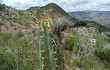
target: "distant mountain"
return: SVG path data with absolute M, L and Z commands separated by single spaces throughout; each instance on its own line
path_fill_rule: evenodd
M 103 25 L 110 27 L 110 26 L 107 25 L 110 25 L 110 11 L 75 11 L 73 12 L 69 12 L 69 16 L 70 14 L 71 16 L 81 20 L 84 20 L 95 21 L 102 24 Z

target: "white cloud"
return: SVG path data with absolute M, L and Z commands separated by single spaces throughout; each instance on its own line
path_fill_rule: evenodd
M 110 10 L 110 0 L 73 0 L 72 2 L 67 5 L 67 9 L 70 11 L 75 11 L 88 10 L 97 10 L 102 11 L 100 10 L 105 11 Z M 70 9 L 68 7 L 69 5 Z
M 43 5 L 43 2 L 40 0 L 3 0 L 3 3 L 9 6 L 16 7 L 14 8 L 21 9 L 26 9 L 32 6 L 38 6 Z
M 3 0 L 3 3 L 7 4 L 6 5 L 14 7 L 18 9 L 26 9 L 33 6 L 40 6 L 45 5 L 52 2 L 57 4 L 62 7 L 65 11 L 73 11 L 88 10 L 110 10 L 110 0 Z

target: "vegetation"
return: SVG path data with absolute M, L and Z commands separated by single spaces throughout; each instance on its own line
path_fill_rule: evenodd
M 93 48 L 96 50 L 91 53 L 88 51 L 90 51 L 93 49 L 87 50 L 91 47 L 86 47 L 81 45 L 80 42 L 83 42 L 81 41 L 82 37 L 75 32 L 75 30 L 68 29 L 64 32 L 68 33 L 68 37 L 67 35 L 64 39 L 64 47 L 65 51 L 64 53 L 66 57 L 64 58 L 65 60 L 65 64 L 66 70 L 71 70 L 71 69 L 75 70 L 79 69 L 84 70 L 93 70 L 91 69 L 98 70 L 108 70 L 110 69 L 109 66 L 110 68 L 110 63 L 108 63 L 109 58 L 110 60 L 109 56 L 110 58 L 109 52 L 109 48 L 102 48 L 104 49 L 100 48 L 96 48 L 96 47 L 100 47 L 104 45 L 105 44 L 109 43 L 109 41 L 110 43 L 109 38 L 107 38 L 100 36 L 96 36 L 96 46 Z
M 95 49 L 95 53 L 94 54 L 99 58 L 101 59 L 99 60 L 103 60 L 102 61 L 105 65 L 106 68 L 110 68 L 110 48 L 108 47 L 104 47 L 103 44 L 105 44 L 110 43 L 110 39 L 108 38 L 100 37 L 95 38 L 97 39 L 96 48 Z
M 97 55 L 101 60 L 105 60 L 109 62 L 110 62 L 110 49 L 108 48 L 107 48 L 100 47 L 95 50 L 95 55 Z
M 21 37 L 16 36 L 18 35 L 14 36 L 11 34 L 0 34 L 0 70 L 17 70 L 15 69 L 22 70 L 31 70 L 33 65 L 33 64 L 31 60 L 33 60 L 33 58 L 29 56 L 32 56 L 33 51 L 32 50 L 32 46 L 28 46 L 28 42 L 25 38 Z
M 102 25 L 101 24 L 94 21 L 85 21 L 86 24 L 87 22 L 87 26 L 92 27 L 96 27 L 99 31 L 100 32 L 105 32 L 110 31 L 110 29 Z
M 0 22 L 0 26 L 4 25 L 3 24 L 3 22 Z
M 4 4 L 0 4 L 0 11 L 4 10 L 5 9 L 5 5 Z
M 54 31 L 52 27 L 53 27 L 53 21 L 52 23 L 51 19 L 49 19 L 45 21 L 40 23 L 41 24 L 35 24 L 38 25 L 36 30 L 35 41 L 35 47 L 37 52 L 36 53 L 36 66 L 37 70 L 45 70 L 43 69 L 48 70 L 57 70 L 55 69 L 59 70 L 63 70 L 63 57 L 61 43 L 60 39 L 57 34 L 58 33 Z
M 29 20 L 32 20 L 28 18 L 31 18 L 27 15 L 25 15 L 27 14 L 23 12 L 25 11 L 18 11 L 18 16 L 16 18 L 15 22 L 20 24 L 23 25 L 27 26 L 28 28 L 29 24 Z
M 0 50 L 0 70 L 13 70 L 11 69 L 15 70 L 14 69 L 16 66 L 16 59 L 12 54 L 7 52 L 4 50 Z
M 60 7 L 57 5 L 53 3 L 51 3 L 45 6 L 41 7 L 42 8 L 45 10 L 45 9 L 49 9 L 52 8 L 59 13 L 64 16 L 69 17 L 74 21 L 72 22 L 76 22 L 79 21 L 79 20 L 73 17 L 72 17 L 68 14 Z
M 74 36 L 69 36 L 65 38 L 64 47 L 66 50 L 73 51 L 74 49 L 78 44 L 78 37 Z
M 46 9 L 53 8 L 57 10 L 55 11 L 58 11 L 61 15 L 65 16 L 69 16 L 64 10 L 57 5 L 53 3 L 51 3 L 47 5 L 43 7 L 41 7 Z
M 66 57 L 65 58 L 66 70 L 68 70 L 72 69 L 77 70 L 79 68 L 82 70 L 90 70 L 94 69 L 99 70 L 98 66 L 92 61 L 90 60 L 86 57 L 84 56 L 87 55 L 87 51 L 86 53 L 87 49 L 84 49 L 86 48 L 79 46 L 81 45 L 77 45 L 79 44 L 78 39 L 79 41 L 78 37 L 76 40 L 76 37 L 70 37 L 72 36 L 68 37 L 65 39 L 65 45 L 66 49 L 65 47 L 66 51 L 64 53 Z M 68 50 L 70 51 L 67 51 Z
M 17 35 L 19 37 L 23 37 L 25 35 L 21 32 L 17 32 L 16 36 Z
M 11 34 L 4 34 L 0 33 L 0 62 L 1 68 L 0 70 L 12 70 L 10 69 L 17 70 L 15 69 L 20 70 L 27 70 L 36 69 L 41 70 L 42 69 L 42 65 L 45 65 L 44 68 L 47 69 L 51 70 L 55 70 L 56 68 L 62 70 L 63 66 L 63 56 L 62 51 L 60 38 L 58 37 L 57 32 L 55 32 L 51 27 L 52 33 L 52 35 L 50 31 L 49 31 L 50 26 L 53 26 L 53 24 L 51 20 L 46 21 L 48 22 L 39 23 L 42 24 L 42 27 L 37 28 L 36 30 L 35 43 L 34 41 L 35 45 L 35 46 L 34 48 L 31 42 L 31 46 L 29 42 L 26 38 L 25 39 L 23 34 L 19 32 L 15 35 L 14 36 Z M 41 32 L 43 28 L 44 32 Z M 43 38 L 40 38 L 40 36 L 43 36 Z M 42 42 L 42 43 L 40 46 L 39 43 L 40 43 Z M 44 53 L 41 52 L 44 50 Z M 52 36 L 52 40 L 51 38 Z M 54 49 L 53 47 L 54 45 Z M 38 56 L 35 56 L 36 55 Z M 42 63 L 43 61 L 43 64 Z
M 98 36 L 100 37 L 96 37 L 97 43 L 96 41 L 96 46 L 99 47 L 100 47 L 104 44 L 110 43 L 110 39 L 108 38 L 104 38 L 106 37 Z
M 68 29 L 64 31 L 65 36 L 62 41 L 63 41 L 63 45 L 64 47 L 62 48 L 62 45 L 61 40 L 57 34 L 59 33 L 53 29 L 54 27 L 53 23 L 49 18 L 48 20 L 40 22 L 39 24 L 39 21 L 36 25 L 36 33 L 29 36 L 23 36 L 25 35 L 20 32 L 17 32 L 16 35 L 8 34 L 9 33 L 5 34 L 0 33 L 0 70 L 41 70 L 45 69 L 48 70 L 63 70 L 64 65 L 66 69 L 67 70 L 109 70 L 110 68 L 110 51 L 108 46 L 106 49 L 104 45 L 110 43 L 110 39 L 106 38 L 103 36 L 95 36 L 96 42 L 96 46 L 94 47 L 90 46 L 86 46 L 88 40 L 87 38 L 83 37 L 80 36 L 75 30 L 71 29 L 68 28 Z M 31 12 L 28 11 L 28 13 L 23 11 L 19 11 L 14 15 L 16 16 L 14 21 L 17 23 L 22 24 L 28 26 L 30 22 L 29 22 L 30 20 L 34 22 L 36 19 L 32 14 L 33 14 L 33 10 L 31 10 Z M 60 14 L 68 17 L 68 14 L 67 14 L 56 5 L 54 4 L 50 4 L 51 6 L 47 5 L 44 7 L 41 8 L 46 9 L 47 9 L 51 7 L 52 6 L 57 10 Z M 86 24 L 88 25 L 96 27 L 100 32 L 109 31 L 109 30 L 101 25 L 91 21 L 92 24 Z M 38 17 L 42 16 L 43 10 L 38 9 L 40 10 L 35 13 L 34 11 L 34 16 L 37 15 L 37 17 Z M 84 39 L 87 40 L 86 42 L 87 42 L 86 44 L 82 45 L 82 43 Z M 0 25 L 4 25 L 3 23 L 7 23 L 6 22 L 4 19 L 6 19 L 6 17 L 3 18 L 4 21 L 4 22 L 0 24 Z M 86 32 L 88 31 L 88 34 L 90 34 L 89 32 L 92 32 L 88 30 L 84 33 L 87 34 Z M 76 21 L 79 23 L 83 23 L 83 21 Z M 11 24 L 11 26 L 15 27 L 16 28 L 16 25 Z M 94 49 L 92 52 L 88 52 L 92 50 L 91 47 Z M 30 13 L 31 13 L 32 17 L 30 17 Z M 63 59 L 63 54 L 65 55 Z M 7 16 L 8 20 L 10 20 L 9 18 L 8 18 Z M 12 21 L 8 22 L 10 23 Z M 61 20 L 60 24 L 62 22 Z M 85 28 L 83 29 L 87 30 Z M 18 31 L 16 29 L 14 30 Z M 76 20 L 75 18 L 74 21 Z M 91 22 L 86 22 L 89 23 Z M 87 49 L 90 48 L 89 50 Z M 62 50 L 63 49 L 64 49 L 64 51 Z M 81 26 L 80 28 L 82 28 Z M 18 27 L 17 29 L 19 29 Z M 33 41 L 34 39 L 34 43 Z M 35 10 L 36 12 L 36 9 Z

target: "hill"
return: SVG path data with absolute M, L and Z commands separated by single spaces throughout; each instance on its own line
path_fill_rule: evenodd
M 78 19 L 82 20 L 95 21 L 102 24 L 103 25 L 107 26 L 109 29 L 110 25 L 109 27 L 110 22 L 110 18 L 109 20 L 110 16 L 110 11 L 75 11 L 73 12 L 69 12 L 70 15 Z
M 1 10 L 0 13 L 0 22 L 1 26 L 0 26 L 1 28 L 1 32 L 4 32 L 2 33 L 7 32 L 12 33 L 13 31 L 13 34 L 19 31 L 24 32 L 22 31 L 26 31 L 28 30 L 29 32 L 29 26 L 30 28 L 31 24 L 35 23 L 37 18 L 41 17 L 39 16 L 47 15 L 54 16 L 56 20 L 61 19 L 59 18 L 63 19 L 60 21 L 62 21 L 66 24 L 74 24 L 74 22 L 78 21 L 74 18 L 73 18 L 67 14 L 64 10 L 55 4 L 51 3 L 47 5 L 42 7 L 32 7 L 26 10 L 17 10 L 13 8 L 3 5 L 1 5 L 1 7 L 5 8 Z
M 57 5 L 53 3 L 51 3 L 47 5 L 42 7 L 32 7 L 26 10 L 18 10 L 5 5 L 0 4 L 0 70 L 16 70 L 14 69 L 21 70 L 35 70 L 36 67 L 35 66 L 36 62 L 34 61 L 36 60 L 35 55 L 35 48 L 33 42 L 35 37 L 33 33 L 32 34 L 33 26 L 37 20 L 37 18 L 47 15 L 50 16 L 54 16 L 55 19 L 53 21 L 56 27 L 64 26 L 68 27 L 63 31 L 61 32 L 62 36 L 62 41 L 64 52 L 64 61 L 65 69 L 68 70 L 109 70 L 110 68 L 110 63 L 109 59 L 110 49 L 109 51 L 110 45 L 110 33 L 109 35 L 110 30 L 104 26 L 103 26 L 99 23 L 97 23 L 93 21 L 80 21 L 77 19 L 73 17 L 73 18 L 69 15 L 61 8 Z

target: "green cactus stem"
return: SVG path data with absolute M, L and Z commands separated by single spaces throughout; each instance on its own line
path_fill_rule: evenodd
M 36 52 L 36 66 L 37 70 L 63 70 L 63 56 L 61 42 L 60 38 L 57 32 L 56 30 L 55 32 L 53 25 L 54 27 L 54 25 L 51 19 L 46 19 L 48 20 L 44 22 L 42 21 L 39 23 L 40 25 L 36 27 L 35 41 L 35 45 L 36 49 L 35 48 Z

